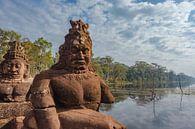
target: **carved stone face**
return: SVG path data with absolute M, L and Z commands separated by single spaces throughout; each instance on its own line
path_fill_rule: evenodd
M 72 45 L 71 46 L 70 50 L 70 54 L 68 58 L 68 62 L 69 66 L 75 70 L 86 70 L 88 68 L 91 58 L 91 53 L 90 49 L 91 50 L 87 45 L 79 43 L 77 40 L 74 40 Z
M 2 73 L 13 79 L 23 79 L 24 77 L 25 72 L 26 70 L 26 66 L 24 64 L 23 60 L 17 59 L 11 59 L 13 60 L 8 60 L 3 64 Z

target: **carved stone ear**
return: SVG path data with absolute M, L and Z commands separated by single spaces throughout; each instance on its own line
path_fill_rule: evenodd
M 0 67 L 0 72 L 2 75 L 7 74 L 7 71 L 5 71 L 4 65 L 7 64 L 6 60 L 5 60 L 1 62 Z
M 24 79 L 31 77 L 30 76 L 30 68 L 28 64 L 25 64 L 25 70 L 23 71 L 25 71 L 24 75 Z

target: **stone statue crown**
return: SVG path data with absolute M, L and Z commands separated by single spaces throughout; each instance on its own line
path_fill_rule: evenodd
M 72 27 L 73 28 L 69 29 L 69 33 L 72 34 L 78 33 L 79 34 L 85 34 L 89 35 L 89 32 L 86 30 L 90 27 L 89 26 L 86 22 L 86 24 L 80 20 L 76 21 L 74 21 L 70 20 L 70 23 Z
M 18 59 L 19 58 L 24 60 L 27 61 L 26 55 L 25 54 L 25 50 L 24 49 L 18 41 L 11 41 L 10 43 L 9 41 L 10 48 L 7 53 L 2 57 L 5 57 L 3 58 L 7 60 L 14 59 Z
M 92 42 L 88 31 L 86 30 L 90 27 L 89 26 L 86 22 L 86 24 L 81 20 L 74 21 L 70 20 L 70 23 L 72 28 L 69 29 L 69 35 L 68 33 L 65 37 L 65 44 L 72 44 L 74 40 L 76 40 L 80 42 L 82 44 L 84 44 L 91 47 L 92 46 Z
M 69 33 L 65 36 L 65 40 L 64 44 L 61 45 L 59 49 L 59 51 L 60 57 L 64 57 L 69 56 L 69 53 L 66 52 L 71 50 L 70 49 L 70 48 L 75 40 L 77 40 L 79 43 L 84 44 L 90 48 L 92 49 L 92 40 L 91 40 L 89 32 L 86 30 L 90 27 L 89 26 L 86 22 L 86 24 L 82 21 L 81 20 L 75 21 L 70 20 L 70 25 L 71 23 L 72 28 L 69 29 Z M 64 60 L 63 58 L 62 60 Z

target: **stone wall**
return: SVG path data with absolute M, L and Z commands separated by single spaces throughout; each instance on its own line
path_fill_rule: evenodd
M 15 102 L 11 103 L 0 103 L 0 128 L 3 129 L 14 129 L 14 128 L 10 126 L 16 126 L 14 127 L 18 126 L 17 123 L 17 122 L 21 122 L 23 118 L 23 116 L 24 116 L 32 110 L 32 106 L 30 102 Z

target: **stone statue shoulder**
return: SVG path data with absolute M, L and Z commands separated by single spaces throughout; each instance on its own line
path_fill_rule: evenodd
M 42 71 L 42 72 L 36 75 L 33 81 L 32 85 L 30 89 L 30 91 L 32 94 L 36 92 L 39 92 L 41 90 L 47 89 L 49 85 L 49 83 L 53 75 L 52 72 L 53 71 L 47 70 L 46 71 Z
M 52 91 L 50 89 L 50 81 L 55 74 L 52 70 L 48 70 L 41 72 L 42 73 L 36 75 L 33 81 L 33 83 L 30 89 L 30 97 L 29 97 L 32 103 L 35 108 L 44 108 L 48 107 L 53 106 L 55 105 L 54 101 L 52 97 Z

